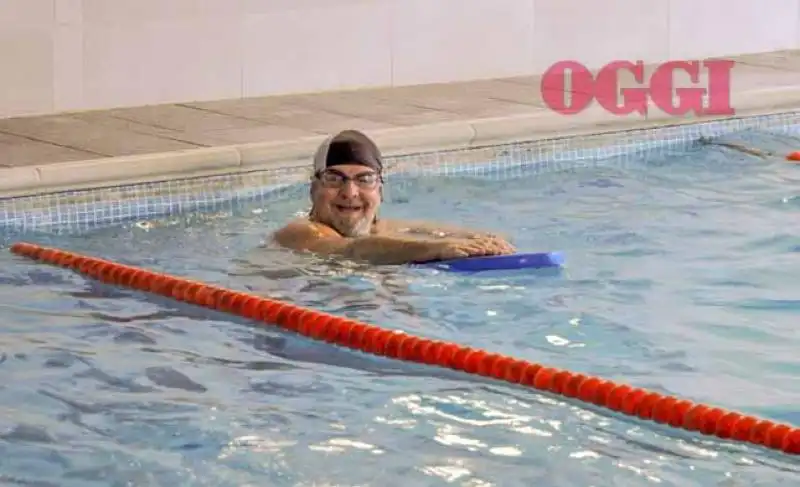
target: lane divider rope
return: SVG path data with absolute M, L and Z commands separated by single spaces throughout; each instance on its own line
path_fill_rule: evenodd
M 13 253 L 31 259 L 66 268 L 109 284 L 123 286 L 263 322 L 307 337 L 375 355 L 422 364 L 442 367 L 496 379 L 575 399 L 627 415 L 705 435 L 762 446 L 794 455 L 800 454 L 800 429 L 791 426 L 618 383 L 452 343 L 427 339 L 302 307 L 169 275 L 58 249 L 21 242 L 10 247 Z

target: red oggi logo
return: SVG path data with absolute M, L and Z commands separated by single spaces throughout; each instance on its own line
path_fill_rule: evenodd
M 646 81 L 643 61 L 634 62 L 618 60 L 606 65 L 598 71 L 596 76 L 582 64 L 576 61 L 562 61 L 554 64 L 541 76 L 541 95 L 546 105 L 551 109 L 565 115 L 577 114 L 585 110 L 594 99 L 606 110 L 617 115 L 627 115 L 635 112 L 646 116 L 650 99 L 661 110 L 671 115 L 683 116 L 693 111 L 695 115 L 735 115 L 735 110 L 731 107 L 730 92 L 731 71 L 735 63 L 731 60 L 671 61 L 659 64 Z M 632 74 L 639 87 L 620 88 L 618 74 L 624 69 Z M 675 73 L 683 71 L 695 87 L 675 87 Z M 700 77 L 702 68 L 708 73 L 707 86 L 700 86 Z M 567 75 L 572 85 L 567 87 Z M 709 101 L 705 105 L 704 97 Z

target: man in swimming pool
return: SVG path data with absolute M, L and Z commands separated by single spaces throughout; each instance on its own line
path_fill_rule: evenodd
M 363 133 L 355 130 L 346 130 L 326 139 L 317 150 L 314 159 L 310 191 L 311 209 L 307 217 L 292 221 L 273 235 L 274 242 L 287 248 L 366 261 L 376 264 L 399 264 L 476 256 L 512 254 L 515 250 L 512 245 L 498 236 L 466 229 L 423 222 L 383 220 L 378 218 L 378 212 L 383 198 L 382 157 L 375 143 Z

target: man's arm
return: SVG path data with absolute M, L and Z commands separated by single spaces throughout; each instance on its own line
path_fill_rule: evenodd
M 444 249 L 443 242 L 418 240 L 397 236 L 388 236 L 374 235 L 357 238 L 346 238 L 324 227 L 305 221 L 294 221 L 276 232 L 273 236 L 274 241 L 284 247 L 300 251 L 308 251 L 328 255 L 339 255 L 351 259 L 368 261 L 375 264 L 401 264 L 439 259 Z
M 479 231 L 461 227 L 434 222 L 411 220 L 381 220 L 385 227 L 390 233 L 404 234 L 408 233 L 413 234 L 419 234 L 442 238 L 453 238 L 466 239 L 482 237 L 503 237 L 495 233 Z

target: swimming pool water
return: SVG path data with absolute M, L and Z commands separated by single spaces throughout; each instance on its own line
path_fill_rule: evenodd
M 247 321 L 97 283 L 64 270 L 23 260 L 5 251 L 0 256 L 0 373 L 0 479 L 4 485 L 269 486 L 354 485 L 573 486 L 638 485 L 722 486 L 795 485 L 800 478 L 797 461 L 777 453 L 690 435 L 523 389 L 359 354 L 258 327 Z M 308 206 L 303 197 L 226 214 L 165 219 L 71 236 L 26 235 L 28 240 L 251 291 L 384 326 L 483 348 L 800 426 L 799 261 L 800 168 L 776 158 L 765 160 L 713 146 L 680 154 L 547 172 L 525 171 L 513 177 L 410 178 L 387 188 L 384 216 L 451 221 L 505 233 L 521 251 L 563 250 L 568 266 L 560 273 L 527 272 L 488 277 L 443 274 L 396 267 L 379 268 L 333 263 L 257 247 L 269 232 Z M 750 134 L 747 143 L 784 152 L 796 142 L 786 137 Z

